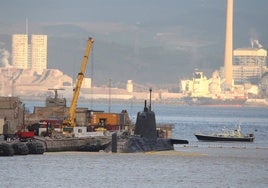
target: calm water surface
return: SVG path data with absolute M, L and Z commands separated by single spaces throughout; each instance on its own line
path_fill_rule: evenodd
M 189 145 L 175 145 L 175 151 L 163 152 L 154 152 L 130 154 L 114 154 L 101 152 L 97 153 L 66 152 L 50 153 L 46 153 L 43 155 L 35 155 L 4 157 L 0 157 L 0 177 L 1 187 L 268 187 L 268 108 L 240 108 L 190 107 L 167 105 L 153 105 L 153 109 L 156 114 L 156 119 L 157 123 L 174 123 L 173 138 L 186 139 L 189 141 Z M 240 123 L 243 132 L 254 132 L 256 138 L 254 143 L 214 143 L 198 142 L 193 134 L 197 132 L 212 132 L 221 130 L 223 127 L 233 129 L 237 123 Z M 143 110 L 143 105 L 123 104 L 112 104 L 110 108 L 112 112 L 119 112 L 123 109 L 127 109 L 134 121 L 137 112 Z M 94 104 L 93 109 L 107 111 L 108 107 L 104 104 Z M 28 107 L 32 109 L 33 104 L 28 102 Z

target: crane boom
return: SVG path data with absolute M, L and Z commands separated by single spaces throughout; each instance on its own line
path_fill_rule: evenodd
M 85 72 L 87 64 L 88 59 L 90 54 L 91 48 L 94 41 L 93 38 L 90 37 L 87 42 L 87 44 L 83 60 L 81 66 L 80 71 L 78 74 L 76 83 L 75 87 L 71 104 L 69 110 L 69 116 L 65 121 L 64 119 L 63 125 L 66 126 L 71 127 L 75 127 L 76 125 L 76 124 L 75 120 L 77 103 L 80 92 L 80 91 L 84 77 Z

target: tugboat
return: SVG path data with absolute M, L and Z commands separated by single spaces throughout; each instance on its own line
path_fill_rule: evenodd
M 215 141 L 232 142 L 253 142 L 254 140 L 254 135 L 253 133 L 249 134 L 242 134 L 240 125 L 238 125 L 237 128 L 238 129 L 232 130 L 223 129 L 222 132 L 209 134 L 195 134 L 196 138 L 200 141 Z

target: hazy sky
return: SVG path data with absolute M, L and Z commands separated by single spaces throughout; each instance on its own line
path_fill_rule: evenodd
M 191 32 L 193 36 L 205 40 L 209 38 L 207 35 L 213 31 L 221 33 L 225 26 L 225 14 L 226 0 L 166 0 L 168 1 L 159 0 L 74 0 L 1 0 L 0 5 L 0 23 L 1 25 L 0 34 L 6 34 L 21 33 L 25 31 L 25 23 L 26 17 L 29 21 L 29 33 L 47 32 L 46 27 L 64 24 L 75 25 L 92 32 L 106 33 L 115 32 L 132 31 L 136 29 L 140 29 L 145 32 L 164 33 L 183 35 L 183 31 Z M 265 23 L 268 12 L 268 0 L 234 0 L 235 27 L 235 31 L 241 28 L 249 35 L 253 35 L 266 41 L 267 33 L 263 33 L 263 27 L 267 27 Z M 208 34 L 207 30 L 211 31 Z
M 140 57 L 141 64 L 150 58 L 150 54 L 141 54 L 145 48 L 159 47 L 170 50 L 178 50 L 180 53 L 187 52 L 186 57 L 190 52 L 192 66 L 199 61 L 212 61 L 213 58 L 220 57 L 215 61 L 221 61 L 224 47 L 226 6 L 226 0 L 118 0 L 0 0 L 0 49 L 6 48 L 10 48 L 10 44 L 7 44 L 3 36 L 25 32 L 25 20 L 28 19 L 29 34 L 35 33 L 48 35 L 49 39 L 49 47 L 53 49 L 49 56 L 49 63 L 50 68 L 59 68 L 57 53 L 63 53 L 59 50 L 67 51 L 66 44 L 58 44 L 60 45 L 54 44 L 57 38 L 65 38 L 70 41 L 77 40 L 80 45 L 78 51 L 72 50 L 68 51 L 69 55 L 78 56 L 76 53 L 84 50 L 84 45 L 81 41 L 85 41 L 89 35 L 103 43 L 112 42 L 117 45 L 123 45 L 119 48 L 133 49 L 132 52 Z M 245 47 L 250 47 L 250 38 L 258 39 L 264 47 L 268 47 L 268 26 L 267 22 L 268 12 L 268 0 L 234 0 L 234 48 Z M 105 50 L 115 55 L 121 56 L 120 51 L 116 50 L 112 53 L 109 49 Z M 97 57 L 105 56 L 103 50 Z M 181 77 L 178 68 L 176 77 Z M 174 56 L 174 61 L 178 61 L 181 59 Z M 206 49 L 201 54 L 199 53 L 202 48 Z M 209 65 L 203 64 L 204 68 Z M 211 51 L 216 48 L 220 50 Z M 70 58 L 66 58 L 67 63 Z M 175 77 L 170 77 L 171 81 Z

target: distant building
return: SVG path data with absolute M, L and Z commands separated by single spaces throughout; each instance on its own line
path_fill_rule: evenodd
M 132 80 L 128 80 L 127 82 L 126 89 L 129 93 L 132 93 L 133 91 L 133 84 Z
M 267 68 L 266 63 L 267 51 L 262 48 L 240 48 L 233 51 L 233 77 L 234 81 L 239 83 L 243 83 L 246 81 L 250 82 L 255 84 L 259 82 L 262 76 L 265 72 Z
M 31 42 L 29 45 L 28 39 L 28 35 L 22 34 L 16 34 L 12 36 L 12 48 L 13 66 L 17 68 L 25 69 L 29 68 L 31 69 L 35 69 L 38 74 L 42 74 L 42 70 L 47 69 L 47 35 L 32 35 L 31 38 Z
M 4 135 L 8 137 L 13 137 L 17 130 L 23 125 L 24 121 L 24 105 L 18 97 L 2 97 L 1 95 L 0 100 L 0 135 Z
M 12 54 L 13 66 L 17 68 L 25 69 L 28 68 L 28 35 L 22 34 L 17 34 L 12 36 Z
M 86 76 L 83 80 L 82 84 L 82 88 L 91 88 L 91 78 L 86 78 Z
M 36 70 L 40 75 L 44 69 L 47 69 L 47 35 L 32 35 L 31 38 L 31 68 Z
M 252 84 L 257 84 L 261 81 L 260 80 L 264 73 L 268 71 L 267 68 L 267 52 L 265 49 L 261 48 L 238 48 L 233 51 L 233 66 L 232 75 L 234 83 L 239 84 L 243 84 L 247 82 L 251 83 Z M 224 78 L 224 70 L 222 66 L 220 69 L 220 76 Z

